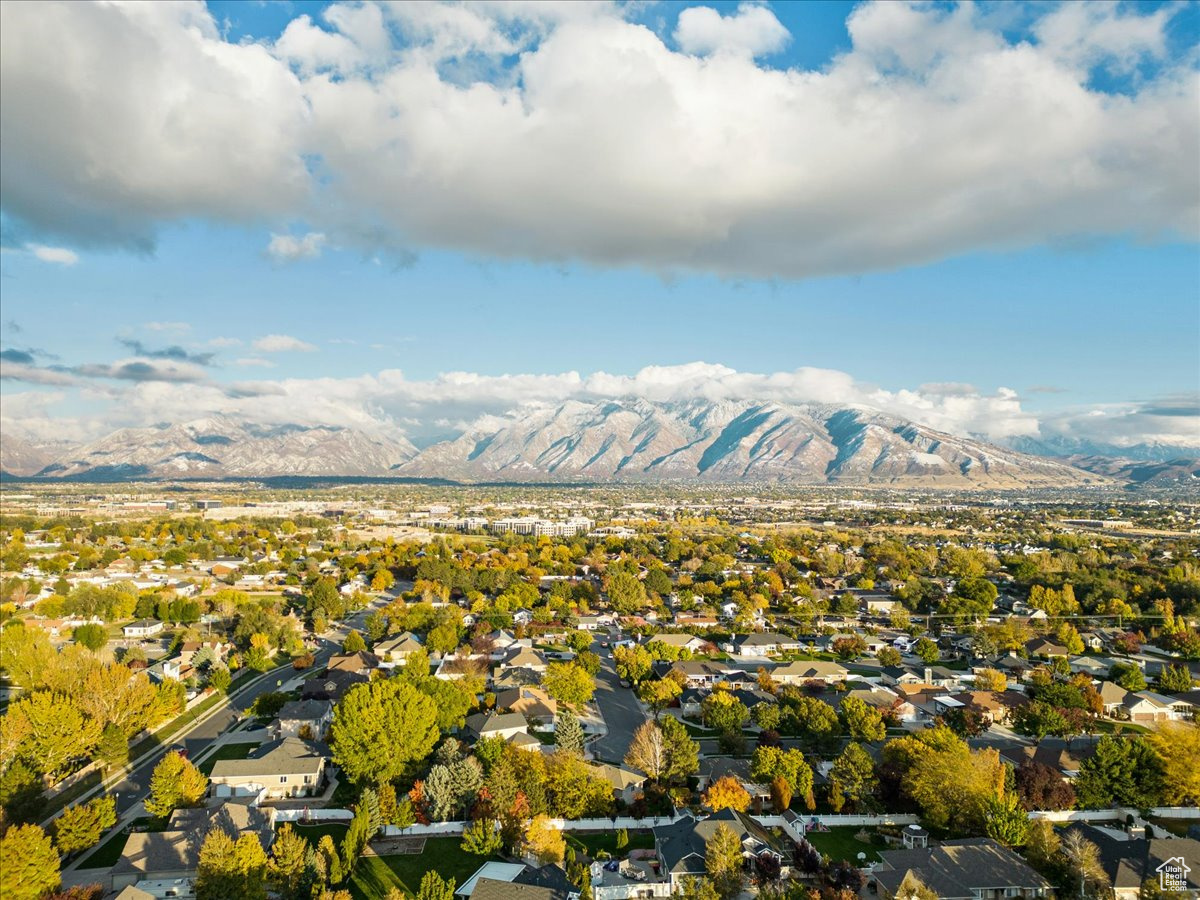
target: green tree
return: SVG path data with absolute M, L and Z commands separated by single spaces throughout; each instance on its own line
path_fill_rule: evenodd
M 192 763 L 177 752 L 170 752 L 163 757 L 155 768 L 151 777 L 150 794 L 144 803 L 147 812 L 156 818 L 165 819 L 177 808 L 198 806 L 207 792 L 208 780 Z
M 212 668 L 208 681 L 208 686 L 221 693 L 227 693 L 232 681 L 232 677 L 228 669 L 223 666 Z
M 1097 742 L 1094 754 L 1082 762 L 1075 786 L 1078 805 L 1085 809 L 1098 809 L 1116 806 L 1126 806 L 1143 809 L 1156 805 L 1163 792 L 1163 760 L 1150 744 L 1140 736 L 1118 737 L 1106 735 Z
M 1109 680 L 1115 682 L 1127 691 L 1135 692 L 1145 690 L 1148 684 L 1141 669 L 1136 664 L 1119 662 L 1111 666 L 1109 672 Z
M 343 839 L 341 852 L 344 877 L 350 877 L 353 873 L 360 857 L 377 830 L 373 825 L 368 804 L 361 800 L 354 808 L 354 815 Z
M 244 833 L 235 841 L 222 828 L 214 828 L 206 836 L 200 850 L 195 887 L 197 900 L 265 900 L 266 892 L 267 858 L 256 833 Z
M 579 653 L 589 650 L 593 642 L 593 637 L 590 632 L 577 630 L 569 634 L 566 640 L 567 644 L 574 652 Z
M 888 667 L 900 666 L 902 659 L 899 650 L 893 647 L 883 647 L 876 654 L 877 659 L 881 666 Z
M 568 710 L 564 710 L 558 717 L 555 734 L 556 738 L 556 744 L 560 751 L 578 754 L 582 754 L 584 746 L 584 732 L 579 719 Z
M 662 734 L 665 748 L 666 762 L 661 775 L 662 779 L 679 781 L 695 775 L 699 769 L 699 744 L 690 737 L 684 724 L 674 717 L 665 717 L 658 726 Z
M 847 733 L 853 740 L 866 741 L 882 741 L 886 735 L 886 727 L 881 714 L 858 697 L 847 697 L 842 704 L 838 714 Z
M 73 641 L 95 652 L 104 648 L 108 641 L 108 633 L 106 628 L 99 624 L 84 624 L 75 628 L 72 634 Z
M 61 853 L 69 855 L 94 846 L 98 843 L 102 835 L 116 823 L 115 797 L 103 796 L 88 802 L 67 808 L 53 823 L 54 839 L 56 846 Z
M 596 683 L 582 668 L 571 663 L 549 663 L 542 681 L 543 690 L 556 700 L 573 708 L 579 708 L 587 704 L 592 698 Z
M 465 852 L 481 856 L 490 856 L 499 852 L 503 844 L 503 840 L 498 821 L 491 819 L 477 819 L 464 829 L 461 849 Z
M 129 741 L 124 731 L 113 723 L 109 723 L 103 730 L 96 751 L 97 758 L 110 769 L 121 768 L 129 762 Z
M 311 895 L 313 881 L 309 857 L 311 852 L 309 842 L 296 832 L 290 823 L 285 823 L 277 834 L 272 845 L 267 871 L 268 885 L 285 900 L 307 900 Z
M 811 809 L 814 778 L 812 770 L 801 751 L 794 748 L 790 749 L 768 746 L 762 746 L 755 749 L 751 763 L 751 775 L 758 784 L 770 784 L 775 778 L 782 778 L 787 784 L 792 795 L 803 798 Z
M 917 641 L 913 649 L 914 654 L 927 664 L 935 663 L 940 657 L 940 653 L 938 649 L 937 644 L 927 638 L 923 637 Z
M 426 872 L 423 877 L 416 896 L 416 900 L 454 900 L 455 879 L 444 880 L 438 872 L 430 870 Z
M 653 658 L 651 654 L 645 647 L 639 646 L 626 647 L 621 645 L 613 650 L 614 665 L 619 677 L 636 685 L 640 684 L 650 673 L 653 663 Z
M 55 779 L 69 768 L 74 761 L 88 756 L 99 740 L 103 723 L 85 716 L 76 701 L 68 695 L 49 691 L 37 691 L 12 703 L 0 723 L 5 747 L 16 747 L 16 755 L 27 760 L 38 772 L 46 774 Z
M 873 760 L 861 746 L 855 743 L 849 743 L 835 761 L 829 775 L 829 789 L 831 806 L 839 812 L 848 801 L 858 811 L 871 808 L 874 804 L 874 797 L 878 787 L 878 782 L 875 776 Z
M 989 798 L 985 807 L 985 831 L 988 836 L 1008 846 L 1022 846 L 1028 837 L 1030 822 L 1028 815 L 1016 793 L 1008 793 L 998 797 Z
M 438 712 L 435 703 L 426 695 L 401 679 L 386 679 L 353 686 L 338 704 L 330 731 L 334 761 L 354 783 L 379 785 L 399 778 L 430 754 L 439 736 L 437 725 Z
M 321 860 L 329 883 L 333 885 L 339 884 L 344 880 L 345 874 L 343 870 L 341 858 L 333 839 L 332 835 L 324 834 L 318 844 L 317 853 Z
M 0 838 L 0 896 L 8 900 L 39 900 L 60 885 L 60 861 L 50 839 L 38 825 L 29 824 L 10 827 Z
M 724 900 L 731 900 L 741 892 L 743 881 L 743 850 L 741 842 L 734 831 L 724 824 L 719 824 L 706 843 L 705 861 L 706 871 L 718 895 Z
M 627 572 L 619 572 L 609 577 L 607 587 L 608 597 L 614 611 L 622 615 L 632 615 L 646 606 L 647 597 L 645 588 L 641 581 L 634 575 Z
M 1182 665 L 1167 665 L 1162 668 L 1157 678 L 1157 687 L 1160 692 L 1167 693 L 1183 693 L 1191 690 L 1193 683 L 1190 672 L 1186 666 Z
M 346 654 L 358 653 L 367 649 L 365 641 L 360 633 L 356 630 L 351 630 L 347 635 L 343 643 L 343 652 Z
M 701 704 L 702 717 L 705 724 L 722 732 L 738 732 L 749 717 L 749 709 L 729 691 L 717 690 L 704 699 Z

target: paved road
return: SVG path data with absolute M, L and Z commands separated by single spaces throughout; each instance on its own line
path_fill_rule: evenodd
M 603 648 L 593 645 L 601 660 L 601 668 L 596 680 L 595 700 L 605 721 L 608 731 L 605 736 L 590 744 L 589 748 L 597 759 L 616 764 L 621 763 L 628 751 L 634 731 L 648 718 L 643 708 L 630 689 L 621 687 L 614 666 L 611 647 Z
M 199 754 L 214 744 L 224 731 L 229 729 L 260 695 L 276 690 L 280 684 L 292 678 L 294 673 L 290 668 L 284 668 L 249 688 L 237 691 L 230 697 L 230 703 L 182 737 L 172 738 L 171 745 L 182 743 L 186 748 L 191 759 L 196 759 Z M 109 787 L 108 792 L 116 795 L 118 817 L 127 812 L 147 797 L 151 775 L 155 767 L 167 751 L 165 747 L 154 753 L 118 783 Z M 363 630 L 365 617 L 374 610 L 382 607 L 393 598 L 380 598 L 347 619 L 345 623 L 332 629 L 319 639 L 320 646 L 315 655 L 314 668 L 320 668 L 334 653 L 339 652 L 346 634 L 352 629 Z

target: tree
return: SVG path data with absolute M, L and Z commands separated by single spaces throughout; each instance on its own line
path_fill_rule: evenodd
M 593 637 L 591 633 L 586 631 L 578 630 L 568 635 L 566 639 L 567 646 L 577 654 L 589 650 L 593 642 Z
M 899 650 L 893 647 L 885 646 L 878 651 L 876 655 L 877 659 L 881 666 L 888 667 L 900 666 L 902 659 Z
M 861 656 L 867 652 L 867 645 L 864 639 L 858 635 L 854 635 L 847 637 L 842 637 L 835 640 L 830 648 L 841 660 L 850 660 Z
M 37 771 L 55 779 L 69 768 L 72 762 L 88 755 L 98 742 L 103 723 L 95 719 L 85 717 L 77 703 L 68 695 L 50 691 L 37 691 L 12 703 L 0 723 L 3 727 L 3 742 L 5 747 L 11 745 L 16 748 L 16 755 L 26 759 Z
M 704 699 L 701 704 L 702 717 L 705 724 L 722 732 L 728 733 L 739 732 L 749 717 L 749 709 L 729 691 L 717 690 Z
M 998 670 L 994 669 L 982 669 L 975 675 L 974 682 L 975 689 L 981 691 L 989 691 L 1002 692 L 1007 689 L 1007 676 Z
M 163 757 L 155 768 L 151 778 L 150 795 L 144 803 L 146 811 L 156 818 L 165 819 L 177 808 L 198 806 L 207 792 L 208 780 L 192 763 L 177 752 L 170 752 Z
M 1067 863 L 1071 876 L 1080 886 L 1080 895 L 1101 896 L 1105 895 L 1110 882 L 1102 863 L 1097 846 L 1083 837 L 1082 832 L 1077 829 L 1069 829 L 1061 839 L 1060 850 Z
M 724 900 L 731 900 L 740 893 L 743 882 L 743 851 L 741 842 L 734 831 L 722 822 L 715 830 L 706 843 L 705 863 L 707 873 L 718 895 Z
M 1072 732 L 1072 724 L 1060 709 L 1039 700 L 1034 700 L 1015 709 L 1012 714 L 1013 729 L 1019 733 L 1033 737 L 1038 741 L 1049 735 L 1066 735 Z
M 356 630 L 351 630 L 347 635 L 343 643 L 343 653 L 348 654 L 352 654 L 364 651 L 367 649 L 365 641 L 360 633 Z
M 208 681 L 208 686 L 221 693 L 227 693 L 231 684 L 232 678 L 228 668 L 221 666 L 212 669 Z
M 206 836 L 200 850 L 195 887 L 197 900 L 265 900 L 266 891 L 267 858 L 256 833 L 244 833 L 235 841 L 222 828 L 214 828 Z
M 954 740 L 937 749 L 925 745 L 908 772 L 907 793 L 920 807 L 931 824 L 964 833 L 982 830 L 985 808 L 988 800 L 1002 793 L 1005 781 L 1004 768 L 995 750 L 970 751 L 962 740 L 950 735 Z
M 704 793 L 701 801 L 714 812 L 727 808 L 733 809 L 739 812 L 747 811 L 751 799 L 749 794 L 734 776 L 724 776 L 714 781 Z
M 543 814 L 534 817 L 526 829 L 525 840 L 529 849 L 542 865 L 562 863 L 565 855 L 566 845 L 562 832 L 551 824 L 548 816 Z
M 896 900 L 938 900 L 937 893 L 925 885 L 918 876 L 910 870 L 902 880 L 895 893 Z
M 1016 793 L 1009 793 L 1001 796 L 989 798 L 985 807 L 985 833 L 990 837 L 1008 846 L 1019 846 L 1025 843 L 1029 829 L 1029 818 Z
M 886 735 L 886 726 L 880 713 L 875 709 L 867 705 L 861 698 L 851 696 L 843 701 L 839 714 L 847 733 L 853 740 L 868 741 L 882 741 Z
M 654 664 L 654 656 L 650 655 L 649 650 L 643 647 L 618 647 L 613 649 L 612 656 L 613 665 L 616 669 L 618 676 L 631 684 L 641 684 L 648 675 Z
M 1136 664 L 1119 662 L 1111 666 L 1109 672 L 1109 679 L 1128 691 L 1135 692 L 1145 690 L 1147 685 L 1143 672 Z
M 552 697 L 560 702 L 577 709 L 587 704 L 592 698 L 596 683 L 582 668 L 571 663 L 549 663 L 542 680 L 543 689 Z
M 640 687 L 639 692 L 640 698 L 649 705 L 657 718 L 662 710 L 670 706 L 682 693 L 682 687 L 676 679 L 668 677 L 657 680 L 644 682 Z M 765 703 L 759 706 L 767 706 Z
M 940 653 L 936 643 L 926 637 L 922 637 L 917 642 L 913 649 L 915 655 L 927 664 L 931 664 L 937 661 L 940 657 Z
M 424 782 L 424 794 L 430 817 L 436 821 L 448 821 L 457 818 L 469 809 L 484 782 L 482 766 L 474 757 L 465 757 L 446 764 L 437 764 L 432 767 Z
M 103 796 L 88 802 L 67 808 L 53 823 L 54 840 L 59 852 L 68 855 L 95 846 L 99 841 L 103 833 L 115 825 L 116 819 L 115 797 Z
M 682 780 L 696 774 L 699 768 L 699 744 L 690 737 L 684 724 L 673 717 L 666 717 L 659 725 L 665 742 L 667 762 L 660 777 L 665 780 Z
M 1016 769 L 1015 780 L 1016 789 L 1025 810 L 1056 810 L 1071 809 L 1075 803 L 1075 792 L 1071 784 L 1064 780 L 1060 773 L 1047 765 L 1031 760 L 1026 760 Z
M 309 862 L 310 846 L 307 840 L 296 832 L 290 823 L 285 823 L 277 834 L 271 848 L 271 856 L 267 870 L 267 881 L 271 888 L 285 900 L 308 900 L 312 892 L 312 874 Z
M 1167 693 L 1183 693 L 1191 690 L 1193 683 L 1190 672 L 1185 665 L 1167 665 L 1161 669 L 1157 678 L 1157 687 L 1160 692 Z
M 129 760 L 129 741 L 123 730 L 113 723 L 109 723 L 103 730 L 96 751 L 97 758 L 111 769 L 119 768 L 125 766 Z
M 1025 854 L 1032 864 L 1039 869 L 1046 869 L 1050 867 L 1058 856 L 1060 845 L 1060 839 L 1050 820 L 1043 818 L 1031 820 L 1025 843 Z
M 627 572 L 619 572 L 608 578 L 607 591 L 610 603 L 615 611 L 622 615 L 631 615 L 642 609 L 646 604 L 647 597 L 645 588 L 641 581 L 634 575 Z
M 456 882 L 453 878 L 445 880 L 435 871 L 427 871 L 423 877 L 416 896 L 416 900 L 454 900 L 454 893 Z
M 329 884 L 340 884 L 344 879 L 344 875 L 341 858 L 331 835 L 325 834 L 321 838 L 318 844 L 317 853 L 322 862 Z
M 1138 736 L 1125 738 L 1105 735 L 1097 742 L 1094 754 L 1081 763 L 1080 774 L 1074 783 L 1079 806 L 1085 809 L 1099 809 L 1114 806 L 1127 806 L 1143 809 L 1155 806 L 1163 793 L 1164 771 L 1163 759 L 1146 740 Z
M 464 852 L 482 856 L 490 856 L 499 852 L 503 845 L 503 840 L 498 821 L 488 818 L 475 820 L 464 830 L 461 848 Z
M 1156 731 L 1146 737 L 1161 760 L 1163 773 L 1161 800 L 1168 805 L 1193 806 L 1200 804 L 1200 733 L 1200 726 L 1177 722 L 1160 724 Z
M 50 839 L 38 825 L 28 824 L 11 827 L 0 837 L 0 895 L 7 900 L 37 900 L 60 885 L 60 861 Z
M 377 831 L 372 819 L 370 807 L 361 799 L 354 809 L 354 814 L 350 824 L 343 838 L 341 852 L 344 877 L 350 877 L 353 873 L 358 861 L 370 840 Z
M 669 763 L 666 741 L 663 731 L 655 721 L 645 721 L 635 731 L 628 751 L 624 759 L 626 764 L 645 773 L 654 780 L 661 779 Z
M 755 749 L 751 763 L 751 776 L 756 782 L 766 784 L 771 783 L 777 778 L 781 778 L 787 783 L 792 795 L 803 797 L 811 810 L 813 806 L 812 792 L 814 780 L 812 770 L 806 761 L 802 752 L 796 749 L 783 749 L 778 747 L 762 746 Z
M 330 731 L 334 762 L 357 784 L 379 785 L 399 778 L 430 754 L 439 736 L 437 725 L 438 711 L 433 700 L 404 680 L 393 678 L 352 686 L 338 704 Z
M 579 719 L 568 710 L 564 710 L 559 716 L 555 731 L 556 745 L 560 751 L 578 754 L 583 754 L 585 736 Z
M 783 814 L 790 806 L 793 798 L 793 791 L 791 786 L 786 779 L 781 776 L 777 776 L 770 782 L 770 791 L 773 805 L 775 809 L 779 814 Z
M 847 801 L 857 810 L 871 807 L 878 783 L 874 773 L 874 764 L 869 754 L 857 743 L 849 743 L 833 764 L 829 778 L 830 803 L 839 812 Z
M 712 882 L 705 879 L 694 877 L 685 877 L 672 895 L 675 900 L 722 900 Z
M 108 633 L 106 628 L 99 624 L 84 624 L 75 628 L 72 634 L 73 641 L 95 652 L 104 648 L 108 641 Z

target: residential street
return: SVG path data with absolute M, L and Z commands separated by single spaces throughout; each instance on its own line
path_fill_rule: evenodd
M 621 687 L 615 670 L 611 647 L 592 646 L 601 658 L 601 669 L 596 680 L 595 700 L 600 709 L 608 729 L 607 734 L 588 746 L 598 760 L 618 764 L 622 762 L 629 748 L 634 731 L 648 718 L 645 711 L 631 690 Z

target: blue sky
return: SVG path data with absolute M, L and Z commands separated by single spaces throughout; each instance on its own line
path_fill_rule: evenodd
M 504 14 L 428 4 L 377 12 L 373 4 L 211 3 L 182 15 L 35 4 L 4 10 L 3 78 L 3 425 L 9 434 L 95 436 L 109 429 L 213 412 L 396 428 L 416 437 L 463 428 L 474 415 L 607 392 L 588 377 L 609 372 L 634 391 L 869 403 L 998 440 L 1041 433 L 1115 442 L 1200 445 L 1196 395 L 1200 382 L 1196 71 L 1197 5 L 932 5 L 672 3 Z M 60 57 L 104 62 L 121 48 L 122 64 L 81 74 Z

